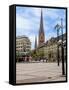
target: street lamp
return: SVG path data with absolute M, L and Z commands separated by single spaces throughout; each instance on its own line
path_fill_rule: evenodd
M 61 43 L 62 51 L 62 75 L 65 75 L 64 64 L 64 53 L 63 42 L 63 19 L 61 17 L 61 26 L 62 38 L 62 45 Z
M 59 39 L 59 35 L 60 25 L 58 23 L 55 27 L 55 28 L 57 31 L 57 61 L 59 67 L 59 43 L 58 45 Z
M 59 31 L 61 28 L 61 41 L 62 39 L 61 43 L 61 47 L 62 59 L 62 75 L 65 75 L 64 64 L 64 54 L 63 41 L 63 19 L 61 17 L 61 25 L 57 24 L 55 27 L 55 28 L 57 31 L 57 43 L 59 40 Z M 59 44 L 57 44 L 57 55 L 58 65 L 59 67 Z

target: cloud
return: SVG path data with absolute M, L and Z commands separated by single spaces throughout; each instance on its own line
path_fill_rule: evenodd
M 41 8 L 37 8 L 25 7 L 16 7 L 16 34 L 17 36 L 24 35 L 28 36 L 30 40 L 32 43 L 32 48 L 34 48 L 35 40 L 35 36 L 36 38 L 36 35 L 38 40 L 38 35 L 40 24 L 41 9 Z M 66 19 L 65 10 L 63 9 L 55 9 L 47 8 L 43 8 L 42 7 L 43 18 L 43 22 L 45 34 L 46 40 L 50 39 L 51 37 L 55 37 L 56 35 L 56 30 L 54 28 L 57 23 L 61 24 L 60 20 L 61 16 L 63 19 L 63 23 L 64 27 L 66 23 L 65 24 Z M 65 27 L 64 30 L 65 32 Z

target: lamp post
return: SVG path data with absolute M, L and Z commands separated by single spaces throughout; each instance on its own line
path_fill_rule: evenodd
M 61 17 L 61 25 L 57 24 L 55 27 L 55 28 L 57 31 L 57 43 L 59 40 L 59 31 L 61 28 L 61 52 L 62 64 L 62 75 L 65 75 L 64 62 L 64 54 L 63 41 L 63 19 Z M 59 67 L 59 44 L 57 44 L 57 55 L 58 65 Z
M 57 31 L 57 61 L 59 67 L 59 42 L 58 44 L 59 40 L 59 35 L 60 25 L 58 23 L 55 27 L 55 28 Z
M 61 17 L 61 26 L 62 38 L 61 51 L 62 49 L 62 75 L 65 75 L 64 62 L 64 54 L 63 41 L 63 19 Z

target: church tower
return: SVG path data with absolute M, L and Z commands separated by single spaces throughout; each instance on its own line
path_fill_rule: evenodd
M 37 37 L 35 37 L 35 50 L 37 47 Z
M 43 18 L 42 11 L 41 9 L 41 14 L 40 21 L 39 34 L 39 38 L 38 43 L 39 45 L 37 46 L 41 46 L 45 41 L 45 37 L 43 24 Z

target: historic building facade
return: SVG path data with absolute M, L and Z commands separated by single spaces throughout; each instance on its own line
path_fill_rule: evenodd
M 57 41 L 58 37 L 51 37 L 51 39 L 49 39 L 49 40 L 45 42 L 45 36 L 43 24 L 43 17 L 42 12 L 41 10 L 40 24 L 38 36 L 38 45 L 36 45 L 37 43 L 37 39 L 35 39 L 35 49 L 37 57 L 38 58 L 44 58 L 48 60 L 49 61 L 57 61 L 58 54 L 57 47 L 59 43 L 59 58 L 61 62 L 62 56 L 62 51 L 61 53 L 62 47 L 61 42 L 60 42 L 62 38 L 62 35 L 59 36 L 59 42 L 57 42 L 58 40 Z M 64 52 L 64 59 L 66 56 L 66 34 L 67 33 L 63 34 L 63 43 L 64 45 L 63 44 Z M 66 60 L 66 59 L 65 58 L 65 60 Z
M 31 43 L 28 37 L 24 36 L 20 36 L 16 37 L 16 53 L 19 55 L 24 55 L 28 53 L 31 49 Z
M 61 62 L 62 58 L 62 42 L 60 42 L 61 40 L 61 36 L 59 36 L 59 42 L 57 42 L 57 37 L 53 38 L 50 39 L 41 46 L 37 48 L 36 53 L 42 53 L 42 55 L 40 54 L 42 58 L 43 58 L 47 59 L 49 62 L 56 61 L 57 63 L 57 59 L 58 55 L 57 57 L 58 54 L 57 47 L 59 43 L 59 59 Z M 64 60 L 66 60 L 66 34 L 67 33 L 63 34 L 63 44 L 64 56 Z M 42 57 L 42 56 L 43 56 L 44 57 Z

